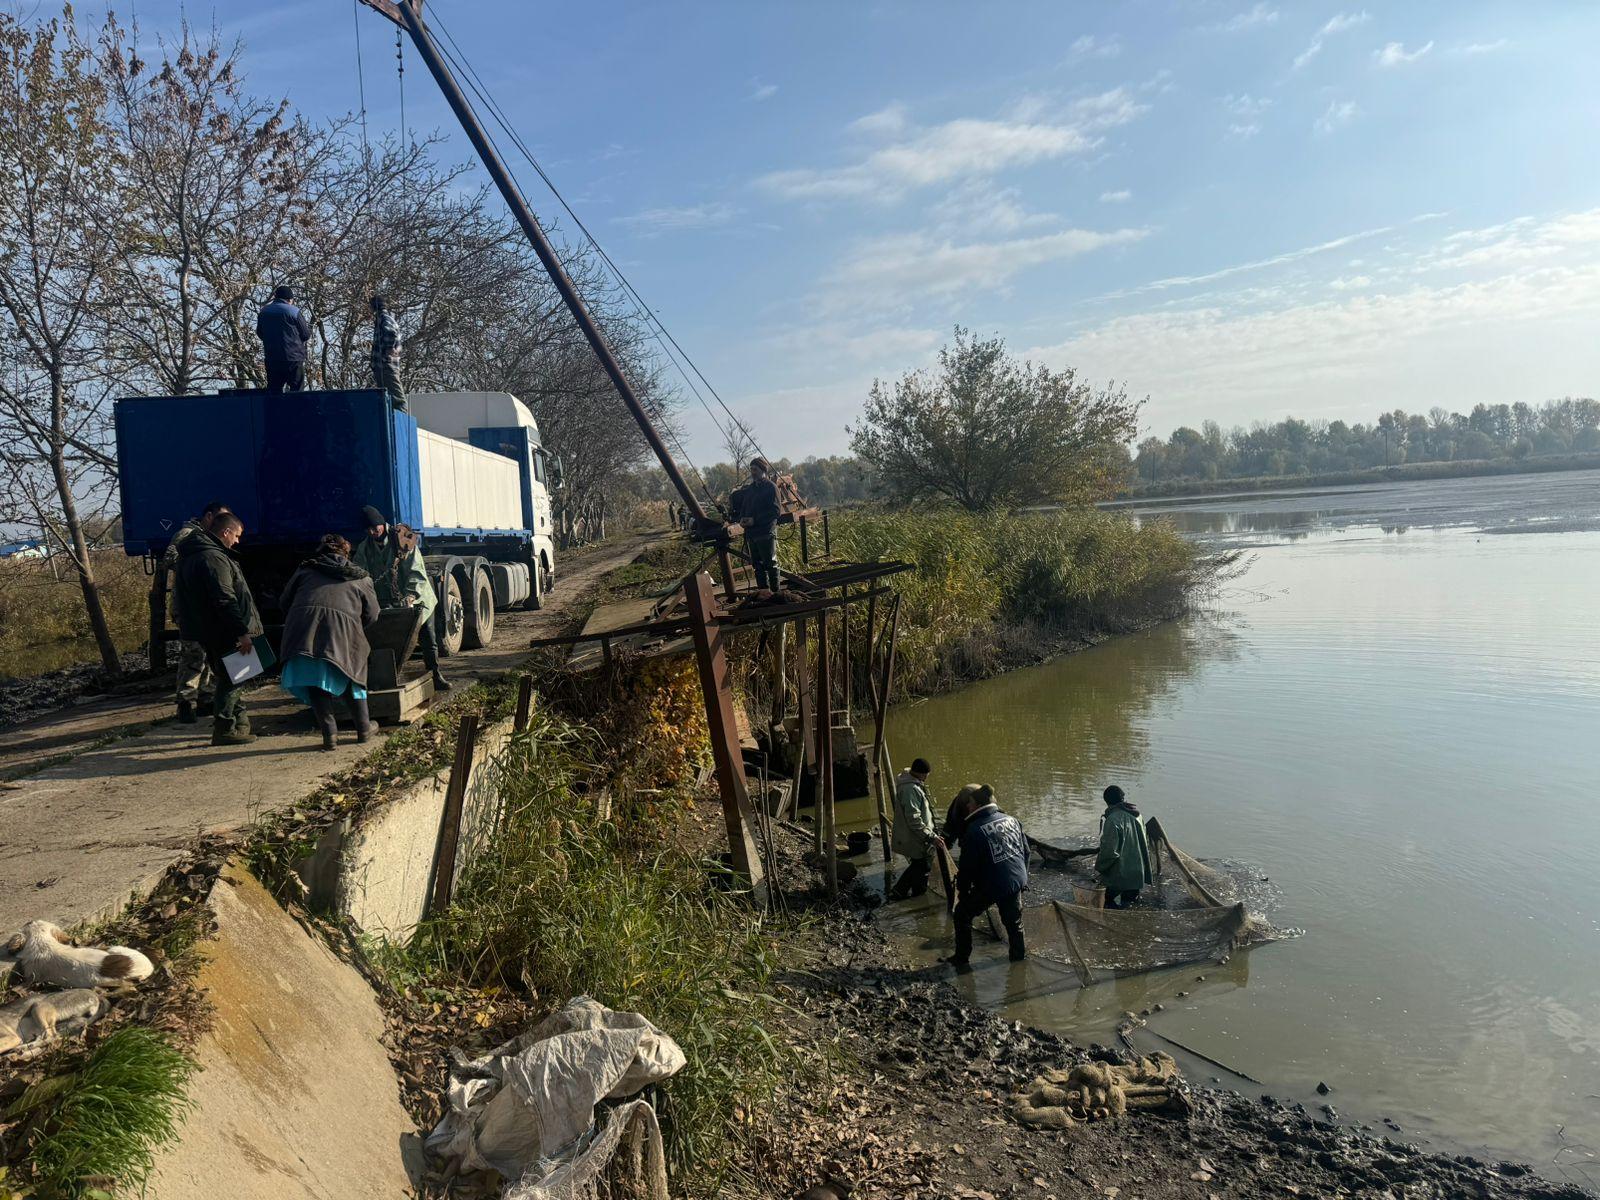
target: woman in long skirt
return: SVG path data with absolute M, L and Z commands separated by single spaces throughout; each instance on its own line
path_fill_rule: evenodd
M 284 663 L 280 685 L 314 710 L 324 750 L 335 749 L 337 724 L 335 701 L 343 697 L 352 713 L 358 742 L 369 741 L 371 728 L 367 705 L 367 666 L 370 649 L 365 630 L 378 618 L 380 608 L 371 579 L 366 572 L 349 561 L 351 546 L 340 534 L 324 534 L 315 555 L 303 563 L 290 578 L 280 598 L 286 615 L 281 648 Z

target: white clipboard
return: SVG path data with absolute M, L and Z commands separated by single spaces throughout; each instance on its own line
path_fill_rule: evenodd
M 248 654 L 242 654 L 236 651 L 222 656 L 222 662 L 232 683 L 236 685 L 256 677 L 264 673 L 265 667 L 255 646 L 253 644 Z

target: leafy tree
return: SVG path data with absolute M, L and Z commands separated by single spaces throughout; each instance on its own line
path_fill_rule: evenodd
M 859 425 L 848 427 L 856 455 L 876 472 L 882 492 L 901 503 L 942 497 L 973 511 L 1092 499 L 1105 494 L 1126 468 L 1125 444 L 1136 435 L 1139 406 L 1122 388 L 1093 389 L 1070 368 L 1060 372 L 1010 357 L 1000 337 L 984 340 L 957 326 L 952 344 L 941 350 L 937 369 L 910 372 L 889 386 L 875 380 Z

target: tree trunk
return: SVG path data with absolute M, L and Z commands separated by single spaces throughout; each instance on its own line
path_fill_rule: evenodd
M 56 443 L 51 450 L 51 467 L 61 506 L 62 515 L 71 543 L 72 552 L 87 615 L 106 673 L 113 678 L 121 676 L 120 655 L 114 643 L 94 576 L 93 565 L 66 469 L 64 447 Z

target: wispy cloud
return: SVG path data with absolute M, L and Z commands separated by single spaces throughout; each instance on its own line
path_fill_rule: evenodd
M 1277 24 L 1279 17 L 1279 11 L 1265 3 L 1257 3 L 1252 8 L 1235 14 L 1225 21 L 1206 27 L 1208 32 L 1229 34 L 1242 32 Z
M 1354 101 L 1332 101 L 1324 112 L 1314 123 L 1313 128 L 1317 134 L 1325 136 L 1331 134 L 1349 123 L 1360 112 Z
M 1087 34 L 1076 39 L 1070 47 L 1069 56 L 1072 61 L 1079 61 L 1092 58 L 1101 59 L 1115 58 L 1122 53 L 1122 45 L 1120 39 L 1115 35 L 1104 37 Z
M 1465 56 L 1474 56 L 1495 53 L 1509 46 L 1510 42 L 1505 37 L 1489 42 L 1479 42 L 1463 44 L 1452 48 L 1449 53 Z
M 888 298 L 902 301 L 916 296 L 937 297 L 1001 288 L 1022 272 L 1045 264 L 1067 260 L 1102 249 L 1133 243 L 1147 236 L 1147 229 L 1126 228 L 1107 231 L 1071 229 L 1036 236 L 962 243 L 918 233 L 882 237 L 860 244 L 825 281 L 835 296 L 835 306 L 874 305 Z
M 1378 67 L 1392 68 L 1414 63 L 1429 53 L 1434 48 L 1434 42 L 1431 40 L 1414 50 L 1408 52 L 1402 42 L 1390 41 L 1374 53 L 1374 61 Z
M 757 179 L 757 187 L 783 199 L 812 201 L 852 199 L 892 200 L 909 190 L 972 177 L 991 176 L 1003 170 L 1084 153 L 1099 145 L 1105 132 L 1133 120 L 1147 109 L 1125 89 L 1117 88 L 1072 102 L 1057 118 L 1028 120 L 963 118 L 926 128 L 913 127 L 904 111 L 892 106 L 852 123 L 852 131 L 874 135 L 889 141 L 854 164 L 831 168 L 798 168 L 771 172 Z
M 1222 99 L 1222 104 L 1232 118 L 1228 127 L 1228 134 L 1233 138 L 1246 139 L 1256 136 L 1261 130 L 1260 119 L 1273 102 L 1270 98 L 1254 96 L 1248 93 L 1236 95 L 1228 95 Z
M 1052 214 L 1029 211 L 1021 202 L 1021 193 L 1017 188 L 1001 187 L 988 179 L 971 179 L 962 182 L 929 210 L 935 233 L 952 236 L 967 236 L 974 230 L 1010 235 L 1025 229 L 1058 226 L 1062 221 Z
M 779 90 L 778 85 L 769 83 L 765 84 L 757 83 L 747 98 L 751 102 L 761 102 L 769 99 L 776 95 Z
M 714 201 L 691 206 L 651 208 L 632 215 L 616 218 L 617 223 L 647 235 L 671 231 L 704 228 L 725 225 L 737 215 L 738 210 L 728 202 Z
M 1103 203 L 1125 203 L 1133 197 L 1130 189 L 1107 190 L 1100 194 L 1099 200 Z
M 1306 48 L 1293 60 L 1292 69 L 1297 70 L 1301 69 L 1321 52 L 1328 38 L 1362 25 L 1370 20 L 1370 15 L 1365 9 L 1358 12 L 1340 13 L 1331 18 L 1320 28 Z

